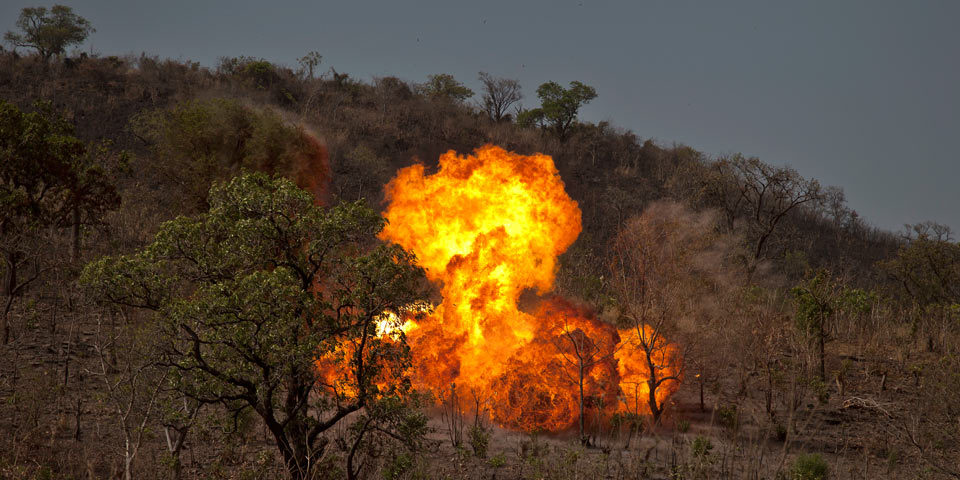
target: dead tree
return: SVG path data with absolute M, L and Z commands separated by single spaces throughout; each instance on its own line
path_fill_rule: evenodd
M 567 365 L 572 368 L 573 372 L 566 369 L 562 370 L 568 379 L 578 387 L 578 427 L 580 442 L 585 445 L 589 443 L 585 431 L 585 385 L 590 373 L 598 364 L 610 360 L 615 351 L 612 339 L 606 340 L 595 335 L 591 336 L 581 328 L 571 326 L 565 317 L 556 334 L 552 339 L 553 343 Z

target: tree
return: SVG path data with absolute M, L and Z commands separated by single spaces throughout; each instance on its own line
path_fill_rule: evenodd
M 796 317 L 797 327 L 808 339 L 812 338 L 817 342 L 818 364 L 818 375 L 821 382 L 826 382 L 825 367 L 825 345 L 828 335 L 828 324 L 838 310 L 842 292 L 841 287 L 826 271 L 818 271 L 801 284 L 795 287 L 791 291 L 796 307 Z
M 479 72 L 479 78 L 483 86 L 482 104 L 484 110 L 493 121 L 499 122 L 506 118 L 508 109 L 514 104 L 522 99 L 522 91 L 519 82 L 516 80 L 503 78 L 497 78 L 485 72 Z
M 900 248 L 895 258 L 880 263 L 881 270 L 885 271 L 898 285 L 904 297 L 919 306 L 938 304 L 947 305 L 960 303 L 960 244 L 955 241 L 948 226 L 929 222 L 908 226 L 907 243 Z
M 569 367 L 575 368 L 575 373 L 563 368 L 562 372 L 578 387 L 578 419 L 579 437 L 582 444 L 586 445 L 589 440 L 585 433 L 584 413 L 585 403 L 585 387 L 589 388 L 594 376 L 600 376 L 603 372 L 595 372 L 600 368 L 595 369 L 611 359 L 615 352 L 616 338 L 611 330 L 599 328 L 590 329 L 585 325 L 575 325 L 568 322 L 565 314 L 561 313 L 561 322 L 552 336 L 552 341 L 560 355 Z
M 315 51 L 311 51 L 304 56 L 299 58 L 297 61 L 301 65 L 302 71 L 308 75 L 308 78 L 313 79 L 315 68 L 322 62 L 322 55 Z
M 823 199 L 823 193 L 817 180 L 803 178 L 794 169 L 787 167 L 776 167 L 765 163 L 754 157 L 746 158 L 738 154 L 728 158 L 721 159 L 714 164 L 718 175 L 708 182 L 706 191 L 714 203 L 721 205 L 727 217 L 728 224 L 732 227 L 738 218 L 744 218 L 748 221 L 749 232 L 753 245 L 753 256 L 756 261 L 764 256 L 766 245 L 778 230 L 779 226 L 787 215 L 808 203 L 816 204 Z
M 918 388 L 918 397 L 915 404 L 922 406 L 922 410 L 906 409 L 905 413 L 885 411 L 882 407 L 877 409 L 887 417 L 887 429 L 907 448 L 916 452 L 924 463 L 950 478 L 960 479 L 960 428 L 957 424 L 960 417 L 960 406 L 956 400 L 960 387 L 960 354 L 952 352 L 941 356 L 929 365 L 924 367 L 923 379 Z M 960 318 L 960 309 L 956 313 Z
M 89 145 L 74 137 L 74 127 L 54 111 L 48 103 L 36 103 L 34 112 L 27 113 L 6 102 L 0 101 L 0 247 L 5 275 L 3 290 L 7 300 L 0 322 L 3 344 L 10 338 L 7 319 L 14 297 L 20 295 L 28 285 L 37 279 L 41 270 L 36 264 L 40 254 L 37 250 L 41 237 L 48 234 L 48 227 L 73 226 L 75 256 L 80 252 L 80 225 L 97 223 L 104 212 L 119 207 L 119 196 L 114 183 L 118 168 L 126 163 L 126 154 L 113 155 L 108 144 Z M 20 269 L 29 261 L 36 263 L 30 276 L 20 276 Z
M 428 76 L 428 81 L 422 84 L 418 85 L 418 91 L 423 95 L 433 98 L 438 98 L 458 101 L 462 101 L 474 95 L 474 92 L 455 79 L 451 74 L 434 74 Z
M 149 348 L 144 348 L 151 337 L 143 334 L 125 335 L 121 333 L 104 335 L 99 319 L 93 348 L 98 357 L 97 369 L 86 371 L 102 382 L 104 401 L 115 418 L 123 436 L 123 450 L 124 480 L 132 480 L 134 463 L 142 448 L 147 437 L 149 424 L 153 418 L 161 398 L 161 389 L 166 380 L 164 371 L 156 371 L 154 361 L 149 354 Z M 113 366 L 108 358 L 112 355 L 108 351 L 118 355 L 122 358 Z
M 358 410 L 371 416 L 378 401 L 405 394 L 409 386 L 404 371 L 410 360 L 404 341 L 376 335 L 377 318 L 385 312 L 399 313 L 405 305 L 422 299 L 423 272 L 412 255 L 396 245 L 379 244 L 374 238 L 386 221 L 359 201 L 326 209 L 316 206 L 311 196 L 288 180 L 249 173 L 210 188 L 210 211 L 192 218 L 181 217 L 163 224 L 153 243 L 135 254 L 103 258 L 86 266 L 81 280 L 97 298 L 112 304 L 139 307 L 154 311 L 160 326 L 159 362 L 167 367 L 178 391 L 202 404 L 220 404 L 235 415 L 254 410 L 272 435 L 292 479 L 307 478 L 323 456 L 329 440 L 323 434 Z M 389 433 L 402 437 L 416 429 Z
M 541 101 L 541 107 L 528 111 L 525 116 L 535 123 L 541 119 L 554 131 L 561 140 L 566 139 L 581 107 L 598 96 L 595 89 L 578 81 L 573 81 L 567 89 L 554 82 L 548 82 L 540 85 L 537 90 L 537 94 Z
M 84 41 L 90 33 L 95 31 L 88 20 L 75 14 L 70 6 L 54 5 L 49 11 L 44 7 L 27 7 L 22 9 L 16 24 L 22 33 L 8 31 L 4 37 L 6 41 L 17 47 L 33 48 L 46 61 L 54 55 L 63 54 L 68 46 L 78 44 Z
M 216 98 L 205 100 L 186 100 L 170 108 L 141 113 L 132 120 L 132 131 L 147 144 L 156 160 L 150 164 L 158 176 L 168 179 L 178 190 L 167 193 L 178 198 L 179 213 L 194 213 L 207 208 L 206 198 L 212 181 L 229 179 L 244 169 L 280 174 L 295 179 L 298 185 L 321 197 L 329 176 L 329 167 L 325 148 L 301 128 L 287 123 L 278 113 L 268 109 L 261 110 L 248 107 L 234 100 Z
M 732 289 L 742 281 L 737 262 L 736 239 L 717 233 L 717 221 L 714 212 L 693 212 L 680 204 L 660 202 L 648 206 L 642 214 L 627 221 L 612 243 L 610 264 L 611 278 L 609 284 L 620 311 L 622 346 L 618 355 L 622 369 L 628 368 L 646 384 L 636 386 L 636 392 L 623 392 L 636 404 L 626 406 L 634 413 L 641 413 L 638 402 L 645 401 L 655 422 L 659 421 L 663 408 L 662 401 L 679 386 L 683 373 L 680 349 L 670 341 L 683 334 L 684 352 L 696 351 L 694 347 L 722 329 L 709 326 L 720 313 L 717 305 L 725 289 Z
M 126 151 L 115 152 L 111 151 L 112 143 L 107 140 L 98 144 L 91 144 L 86 147 L 83 155 L 73 157 L 69 166 L 69 173 L 64 179 L 65 194 L 61 224 L 71 228 L 72 240 L 72 254 L 74 262 L 79 259 L 81 252 L 82 227 L 102 225 L 103 216 L 108 212 L 119 208 L 121 199 L 115 183 L 118 176 L 127 173 L 130 156 Z

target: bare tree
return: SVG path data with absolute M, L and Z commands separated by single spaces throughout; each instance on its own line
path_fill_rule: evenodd
M 586 445 L 588 441 L 585 431 L 584 417 L 585 403 L 585 389 L 592 370 L 601 363 L 609 361 L 615 352 L 615 337 L 609 336 L 605 339 L 601 332 L 596 332 L 592 335 L 579 326 L 571 325 L 564 316 L 563 321 L 556 333 L 551 339 L 564 360 L 576 373 L 563 368 L 563 373 L 574 383 L 578 386 L 578 417 L 579 437 L 582 444 Z
M 197 422 L 200 411 L 204 405 L 197 401 L 174 391 L 170 391 L 165 394 L 163 405 L 164 409 L 161 421 L 167 450 L 170 457 L 173 478 L 177 480 L 181 479 L 182 467 L 181 454 L 185 446 L 189 434 Z
M 747 220 L 749 227 L 754 259 L 760 259 L 764 254 L 764 248 L 788 214 L 805 204 L 822 201 L 824 195 L 817 180 L 803 178 L 794 169 L 787 167 L 776 167 L 765 163 L 754 157 L 746 158 L 738 154 L 731 157 L 718 160 L 715 164 L 717 174 L 708 185 L 707 192 L 717 204 L 722 205 L 730 227 L 739 219 L 743 218 Z
M 508 115 L 508 111 L 511 106 L 522 99 L 522 90 L 518 81 L 513 79 L 501 78 L 494 77 L 486 72 L 479 72 L 479 79 L 483 85 L 482 104 L 483 109 L 492 120 L 496 122 L 502 121 Z
M 94 347 L 99 359 L 96 370 L 87 370 L 88 373 L 100 379 L 105 389 L 106 400 L 114 414 L 123 436 L 123 456 L 124 480 L 131 480 L 133 476 L 133 464 L 143 445 L 150 421 L 154 418 L 159 402 L 161 389 L 166 381 L 166 375 L 155 368 L 157 364 L 149 358 L 148 349 L 136 344 L 136 338 L 130 339 L 124 337 L 123 332 L 104 335 L 101 318 L 98 317 L 96 339 Z M 123 343 L 123 358 L 115 368 L 108 359 L 109 351 L 117 348 L 118 343 Z
M 640 216 L 629 219 L 612 244 L 610 269 L 612 274 L 609 284 L 620 310 L 622 347 L 617 355 L 622 367 L 631 371 L 636 378 L 635 392 L 623 392 L 634 404 L 627 407 L 635 413 L 641 413 L 640 403 L 642 395 L 655 422 L 661 417 L 666 392 L 678 388 L 683 372 L 680 347 L 673 343 L 679 336 L 684 336 L 684 351 L 688 353 L 706 348 L 694 348 L 720 329 L 708 328 L 709 322 L 719 322 L 724 313 L 719 304 L 722 293 L 741 283 L 741 276 L 734 261 L 737 257 L 736 238 L 717 233 L 717 217 L 711 212 L 696 213 L 679 204 L 659 202 L 651 205 Z M 703 361 L 692 363 L 706 365 Z

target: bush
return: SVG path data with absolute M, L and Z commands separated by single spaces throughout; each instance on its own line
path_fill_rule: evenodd
M 737 407 L 738 406 L 731 404 L 727 405 L 723 405 L 718 408 L 716 412 L 716 419 L 719 424 L 726 429 L 733 431 L 737 429 L 739 421 Z
M 385 480 L 392 480 L 401 478 L 414 467 L 414 459 L 410 454 L 404 453 L 400 453 L 392 456 L 382 471 L 382 478 Z
M 151 143 L 154 175 L 172 180 L 182 191 L 167 191 L 188 207 L 186 213 L 205 209 L 207 192 L 214 181 L 230 178 L 245 170 L 252 170 L 282 175 L 295 180 L 298 186 L 320 196 L 323 181 L 329 177 L 325 150 L 299 127 L 288 123 L 275 111 L 268 109 L 260 110 L 248 107 L 235 100 L 217 98 L 205 100 L 187 100 L 171 108 L 146 112 L 137 116 L 131 127 L 134 132 Z
M 803 454 L 796 459 L 790 472 L 790 480 L 825 480 L 828 475 L 828 465 L 824 459 L 818 454 Z
M 713 448 L 712 442 L 707 438 L 698 435 L 694 440 L 691 446 L 691 452 L 695 458 L 702 461 L 704 459 L 709 456 Z
M 481 425 L 474 425 L 469 432 L 469 441 L 475 456 L 482 459 L 487 457 L 490 438 L 490 433 L 488 429 Z

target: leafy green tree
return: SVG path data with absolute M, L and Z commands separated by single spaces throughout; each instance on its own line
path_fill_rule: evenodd
M 22 9 L 16 25 L 20 29 L 20 33 L 9 31 L 4 36 L 5 40 L 16 47 L 33 48 L 46 61 L 55 55 L 63 54 L 68 46 L 78 44 L 84 41 L 90 33 L 95 31 L 88 20 L 74 13 L 71 7 L 60 5 L 55 5 L 48 10 L 44 7 L 27 7 Z
M 448 99 L 456 101 L 462 101 L 474 95 L 473 91 L 458 81 L 450 74 L 434 74 L 428 76 L 428 81 L 417 86 L 419 93 L 432 98 L 437 98 Z
M 526 128 L 535 127 L 545 128 L 545 118 L 543 110 L 540 108 L 535 108 L 533 109 L 523 109 L 518 112 L 516 119 L 517 125 Z
M 179 211 L 192 213 L 206 209 L 206 198 L 212 181 L 230 179 L 244 169 L 280 174 L 297 180 L 298 184 L 304 186 L 315 184 L 310 190 L 315 194 L 320 194 L 321 184 L 329 175 L 325 152 L 320 144 L 310 138 L 301 128 L 288 124 L 280 115 L 269 109 L 259 110 L 245 106 L 234 100 L 217 98 L 205 100 L 187 100 L 171 108 L 145 112 L 134 119 L 131 125 L 132 131 L 149 145 L 156 161 L 151 164 L 157 175 L 171 180 L 181 191 L 169 193 L 180 198 L 184 208 Z
M 119 197 L 114 180 L 118 171 L 126 161 L 126 154 L 114 155 L 107 144 L 90 145 L 75 137 L 73 125 L 54 112 L 48 103 L 37 103 L 33 112 L 25 112 L 10 103 L 0 101 L 0 254 L 5 274 L 3 292 L 7 299 L 0 325 L 3 344 L 9 339 L 9 327 L 6 320 L 14 297 L 20 295 L 37 277 L 39 268 L 31 269 L 31 276 L 23 277 L 18 273 L 25 262 L 38 259 L 39 253 L 34 251 L 41 245 L 39 238 L 47 233 L 47 227 L 72 226 L 74 237 L 74 257 L 80 253 L 80 226 L 98 223 L 103 213 L 119 206 Z
M 561 140 L 566 139 L 577 118 L 579 109 L 598 96 L 595 89 L 578 81 L 572 81 L 569 88 L 564 88 L 556 82 L 548 82 L 540 85 L 537 90 L 537 94 L 541 101 L 541 107 L 527 111 L 524 116 L 523 122 L 528 124 L 533 123 L 545 122 L 548 127 L 552 129 Z
M 842 286 L 825 271 L 821 270 L 812 275 L 805 281 L 791 290 L 796 308 L 796 322 L 798 330 L 807 337 L 817 342 L 818 364 L 818 375 L 822 382 L 826 380 L 825 367 L 825 344 L 829 335 L 829 323 L 833 318 L 836 312 L 842 307 L 841 303 L 844 293 Z
M 904 297 L 920 306 L 939 304 L 943 305 L 960 304 L 960 244 L 954 240 L 950 228 L 944 225 L 928 222 L 911 226 L 907 243 L 901 247 L 896 257 L 880 264 L 881 269 L 887 273 L 899 286 Z
M 403 397 L 409 387 L 404 368 L 409 365 L 409 352 L 403 341 L 376 335 L 376 318 L 386 312 L 400 312 L 406 305 L 422 299 L 423 272 L 412 255 L 394 244 L 384 245 L 374 239 L 386 221 L 359 201 L 326 209 L 316 206 L 311 196 L 286 179 L 248 173 L 210 189 L 210 211 L 192 218 L 181 217 L 163 224 L 153 243 L 135 254 L 103 258 L 86 266 L 81 281 L 100 299 L 112 304 L 139 307 L 153 311 L 160 326 L 159 362 L 167 366 L 178 391 L 201 404 L 220 404 L 235 415 L 255 411 L 273 436 L 292 478 L 307 478 L 323 456 L 329 441 L 323 434 L 356 411 L 364 422 L 377 412 L 391 412 L 396 420 L 396 409 L 376 409 L 377 403 Z M 396 431 L 384 427 L 376 431 L 406 439 L 422 431 L 408 426 L 421 420 L 405 414 L 400 420 L 370 423 L 397 426 Z

